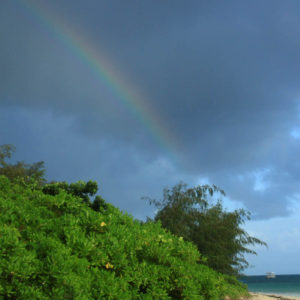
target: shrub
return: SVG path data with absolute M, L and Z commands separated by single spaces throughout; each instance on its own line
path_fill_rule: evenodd
M 95 211 L 83 202 L 81 198 L 60 189 L 57 195 L 44 194 L 42 190 L 11 182 L 4 175 L 0 178 L 0 299 L 159 299 L 220 299 L 226 295 L 234 297 L 246 293 L 246 289 L 233 278 L 229 279 L 201 264 L 201 256 L 195 246 L 165 231 L 159 223 L 150 222 L 143 224 L 106 202 L 106 209 L 99 212 Z

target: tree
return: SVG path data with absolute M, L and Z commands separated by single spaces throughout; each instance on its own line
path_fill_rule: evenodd
M 0 146 L 0 163 L 2 166 L 6 166 L 7 165 L 5 161 L 6 158 L 11 158 L 11 153 L 15 151 L 15 147 L 13 145 L 9 144 L 5 144 Z
M 40 186 L 44 185 L 46 181 L 45 178 L 45 173 L 44 162 L 42 161 L 31 164 L 25 164 L 22 160 L 14 164 L 8 163 L 7 164 L 6 160 L 11 158 L 13 152 L 15 152 L 15 146 L 9 144 L 5 144 L 0 146 L 0 175 L 4 175 L 10 179 L 11 181 L 15 181 L 20 179 L 27 183 L 33 180 Z
M 57 182 L 53 181 L 45 185 L 42 189 L 43 193 L 55 196 L 55 195 L 59 194 L 59 190 L 63 190 L 70 194 L 74 196 L 80 197 L 84 203 L 88 204 L 93 210 L 98 211 L 102 211 L 107 209 L 108 205 L 102 197 L 97 195 L 92 203 L 90 197 L 95 195 L 98 189 L 97 181 L 91 181 L 85 182 L 80 180 L 79 182 L 69 184 L 66 182 Z
M 143 197 L 159 209 L 154 218 L 154 221 L 160 221 L 163 227 L 178 236 L 182 236 L 185 240 L 193 242 L 197 247 L 201 254 L 207 258 L 206 264 L 210 267 L 224 274 L 236 275 L 249 266 L 244 256 L 245 253 L 258 254 L 248 247 L 257 244 L 267 246 L 265 242 L 251 236 L 241 227 L 245 221 L 250 219 L 250 213 L 243 209 L 239 209 L 232 212 L 225 211 L 219 198 L 216 204 L 210 203 L 211 198 L 217 194 L 225 197 L 225 192 L 216 186 L 203 185 L 192 188 L 187 188 L 187 184 L 179 183 L 171 189 L 165 188 L 163 194 L 163 200 L 159 201 L 147 197 Z
M 108 205 L 101 196 L 97 195 L 92 203 L 90 196 L 95 195 L 98 189 L 97 182 L 91 180 L 87 182 L 81 181 L 69 184 L 66 182 L 57 182 L 55 181 L 47 182 L 45 178 L 45 173 L 44 162 L 42 161 L 31 164 L 27 164 L 22 161 L 15 164 L 6 163 L 6 160 L 11 158 L 12 154 L 16 149 L 14 145 L 9 144 L 0 145 L 0 175 L 5 175 L 11 182 L 22 182 L 26 184 L 33 184 L 34 188 L 42 189 L 44 194 L 57 195 L 60 189 L 64 190 L 74 196 L 78 196 L 95 211 L 102 211 L 107 209 Z
M 97 182 L 91 181 L 91 180 L 86 183 L 85 182 L 80 180 L 79 182 L 69 184 L 66 182 L 57 182 L 53 181 L 50 183 L 45 185 L 42 190 L 45 194 L 56 195 L 58 194 L 60 189 L 64 190 L 72 195 L 80 197 L 85 203 L 89 203 L 90 199 L 89 196 L 93 196 L 97 191 L 98 189 Z
M 201 258 L 197 249 L 192 243 L 187 243 L 162 229 L 160 225 L 154 222 L 141 225 L 137 220 L 108 203 L 108 210 L 98 214 L 82 202 L 81 198 L 62 191 L 57 195 L 45 195 L 41 189 L 34 190 L 29 186 L 12 182 L 6 176 L 0 176 L 0 299 L 204 299 L 239 299 L 247 294 L 246 286 L 234 278 L 222 275 L 199 263 Z

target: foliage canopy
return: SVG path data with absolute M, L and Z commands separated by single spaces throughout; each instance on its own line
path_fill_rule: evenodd
M 11 158 L 13 152 L 15 152 L 15 146 L 10 144 L 0 145 L 0 175 L 5 175 L 10 180 L 14 182 L 18 181 L 20 183 L 27 185 L 31 183 L 34 188 L 41 188 L 44 194 L 57 195 L 61 189 L 66 191 L 66 192 L 79 197 L 92 208 L 96 211 L 100 211 L 102 209 L 106 209 L 107 206 L 105 200 L 101 196 L 97 195 L 93 201 L 89 198 L 95 195 L 98 189 L 97 182 L 91 180 L 87 182 L 81 181 L 69 184 L 66 182 L 60 182 L 52 181 L 48 184 L 45 178 L 45 173 L 44 162 L 42 161 L 31 164 L 27 164 L 22 161 L 15 164 L 9 163 L 6 160 Z
M 205 185 L 189 188 L 183 183 L 179 183 L 171 189 L 165 188 L 163 195 L 163 200 L 159 201 L 145 197 L 150 203 L 155 205 L 159 209 L 155 216 L 154 220 L 161 222 L 163 228 L 178 236 L 182 236 L 187 241 L 193 242 L 197 247 L 200 253 L 207 258 L 206 264 L 215 270 L 224 274 L 237 275 L 249 265 L 245 258 L 244 253 L 256 254 L 256 252 L 248 247 L 257 244 L 266 246 L 266 243 L 254 237 L 250 236 L 242 227 L 245 221 L 250 219 L 250 213 L 243 209 L 239 209 L 232 212 L 225 211 L 220 200 L 215 204 L 210 203 L 209 199 L 215 195 L 225 196 L 225 192 L 214 185 Z
M 44 162 L 42 161 L 31 164 L 27 164 L 22 161 L 20 161 L 14 164 L 8 163 L 6 160 L 11 158 L 13 152 L 15 152 L 15 146 L 9 144 L 0 145 L 0 175 L 4 175 L 12 181 L 18 178 L 23 180 L 23 181 L 29 183 L 32 179 L 38 186 L 42 186 L 46 182 L 45 177 L 45 173 Z
M 36 189 L 34 184 L 26 184 L 10 181 L 6 176 L 0 176 L 0 298 L 9 299 L 175 299 L 222 299 L 225 295 L 236 297 L 247 293 L 245 287 L 233 277 L 226 277 L 201 264 L 202 259 L 197 249 L 192 243 L 186 242 L 161 228 L 159 223 L 151 223 L 142 224 L 106 202 L 106 210 L 95 211 L 80 198 L 62 189 L 55 195 L 45 193 L 40 189 Z
M 15 149 L 13 145 L 1 145 L 0 150 L 0 299 L 159 299 L 188 299 L 217 300 L 227 296 L 236 297 L 247 294 L 245 286 L 232 277 L 221 275 L 203 264 L 204 260 L 195 245 L 171 234 L 162 228 L 160 223 L 149 222 L 144 224 L 119 210 L 107 202 L 100 196 L 96 196 L 92 203 L 90 197 L 96 194 L 98 187 L 95 181 L 70 183 L 53 181 L 49 183 L 45 181 L 43 162 L 28 164 L 21 162 L 10 164 L 5 161 Z

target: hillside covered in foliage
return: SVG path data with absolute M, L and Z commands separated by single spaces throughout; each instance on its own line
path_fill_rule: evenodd
M 237 297 L 247 293 L 245 288 L 233 277 L 224 276 L 201 264 L 201 256 L 195 245 L 169 233 L 162 228 L 159 222 L 142 223 L 123 213 L 113 206 L 104 202 L 95 210 L 79 196 L 75 195 L 63 188 L 59 188 L 53 193 L 38 186 L 34 181 L 28 182 L 21 180 L 10 181 L 6 176 L 0 176 L 0 299 L 11 299 L 208 299 L 221 299 L 226 296 Z

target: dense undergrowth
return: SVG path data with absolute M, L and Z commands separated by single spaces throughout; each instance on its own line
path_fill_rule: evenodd
M 160 223 L 151 222 L 143 224 L 109 204 L 98 212 L 92 209 L 78 197 L 72 195 L 63 190 L 54 196 L 45 194 L 31 185 L 10 182 L 6 176 L 0 176 L 0 299 L 140 299 L 221 299 L 226 296 L 234 298 L 247 294 L 245 287 L 233 277 L 226 277 L 201 264 L 201 257 L 196 247 L 191 243 L 186 242 L 162 229 Z

